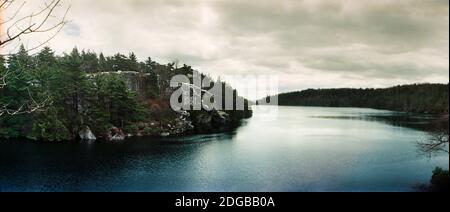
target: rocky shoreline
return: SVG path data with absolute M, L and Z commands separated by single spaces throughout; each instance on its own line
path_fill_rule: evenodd
M 241 120 L 251 118 L 253 114 L 247 101 L 247 109 L 242 111 L 236 110 L 225 111 L 213 109 L 209 110 L 173 111 L 169 104 L 169 100 L 154 99 L 148 92 L 151 88 L 151 84 L 149 81 L 149 75 L 135 72 L 105 72 L 100 74 L 105 75 L 120 75 L 128 87 L 128 90 L 136 93 L 138 97 L 152 112 L 151 120 L 148 120 L 130 124 L 126 127 L 112 126 L 106 132 L 97 132 L 97 134 L 92 132 L 90 126 L 85 126 L 82 131 L 78 133 L 81 140 L 94 140 L 101 139 L 109 141 L 119 141 L 124 140 L 128 137 L 175 137 L 188 135 L 217 133 L 229 131 L 238 126 Z M 194 86 L 188 86 L 192 93 L 202 93 L 207 92 Z M 166 92 L 166 96 L 170 96 L 173 90 L 167 87 Z M 210 108 L 210 107 L 202 102 L 202 108 Z M 187 107 L 194 108 L 191 100 Z
M 110 141 L 122 141 L 130 137 L 154 137 L 158 138 L 167 137 L 176 137 L 188 135 L 215 133 L 225 132 L 231 130 L 239 125 L 239 121 L 232 118 L 229 112 L 213 110 L 211 111 L 200 111 L 190 112 L 186 111 L 176 112 L 177 116 L 175 119 L 162 121 L 153 121 L 136 123 L 133 128 L 123 129 L 116 127 L 111 127 L 106 134 L 100 135 L 95 135 L 91 130 L 89 126 L 85 126 L 79 133 L 79 139 L 81 140 L 94 141 L 100 139 Z M 242 117 L 242 119 L 252 117 L 247 110 L 246 117 Z

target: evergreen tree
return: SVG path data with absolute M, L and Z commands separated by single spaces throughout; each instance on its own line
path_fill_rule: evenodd
M 33 92 L 34 88 L 37 84 L 33 77 L 33 63 L 31 55 L 30 57 L 22 44 L 17 54 L 11 55 L 8 59 L 8 66 L 1 65 L 2 72 L 8 72 L 8 73 L 3 80 L 8 83 L 0 90 L 0 106 L 4 107 L 9 110 L 21 112 L 26 110 L 32 104 L 32 100 L 29 98 L 34 94 Z M 23 129 L 27 124 L 27 119 L 30 117 L 26 114 L 19 114 L 15 116 L 0 116 L 0 137 L 17 137 L 21 135 Z
M 417 84 L 413 85 L 397 86 L 391 88 L 381 89 L 324 89 L 314 90 L 312 89 L 299 92 L 286 93 L 278 95 L 279 105 L 296 106 L 314 106 L 337 107 L 361 107 L 408 112 L 427 113 L 448 113 L 448 85 L 438 84 Z
M 136 55 L 132 52 L 131 52 L 129 56 L 129 59 L 127 63 L 128 63 L 126 69 L 128 71 L 139 72 L 139 63 L 138 63 Z
M 99 58 L 99 71 L 102 72 L 107 72 L 109 69 L 109 67 L 108 67 L 106 59 L 103 53 L 100 53 Z
M 81 68 L 85 73 L 95 73 L 99 71 L 99 60 L 96 53 L 90 52 L 91 51 L 85 52 L 83 49 L 81 56 L 82 59 Z

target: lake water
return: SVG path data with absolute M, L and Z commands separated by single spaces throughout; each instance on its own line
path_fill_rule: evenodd
M 255 117 L 244 122 L 242 126 L 233 133 L 188 137 L 180 139 L 157 139 L 135 138 L 120 143 L 94 142 L 43 143 L 26 141 L 0 141 L 0 191 L 411 191 L 415 184 L 428 182 L 433 169 L 438 166 L 448 169 L 449 159 L 447 154 L 431 158 L 422 155 L 417 151 L 416 143 L 427 138 L 428 134 L 424 131 L 431 116 L 415 116 L 381 110 L 346 108 L 280 107 L 276 117 L 272 119 L 260 118 L 268 113 L 255 111 Z

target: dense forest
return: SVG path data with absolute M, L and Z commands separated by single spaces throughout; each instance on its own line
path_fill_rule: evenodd
M 35 140 L 52 141 L 63 141 L 84 138 L 91 139 L 102 138 L 111 140 L 122 139 L 126 136 L 174 136 L 193 133 L 206 133 L 216 130 L 226 130 L 233 127 L 242 119 L 251 117 L 251 110 L 241 111 L 234 110 L 224 111 L 197 111 L 191 114 L 185 111 L 173 111 L 168 102 L 174 89 L 170 87 L 170 79 L 177 74 L 192 75 L 194 71 L 190 66 L 184 65 L 180 68 L 177 63 L 160 64 L 149 58 L 143 62 L 139 62 L 135 54 L 107 56 L 88 51 L 80 51 L 75 48 L 68 54 L 58 56 L 49 48 L 45 48 L 35 55 L 29 55 L 23 45 L 18 52 L 7 57 L 0 57 L 0 74 L 4 83 L 0 90 L 0 138 L 13 138 L 24 137 Z M 138 90 L 133 90 L 130 86 L 129 80 L 123 72 L 130 73 L 144 85 Z M 237 98 L 238 93 L 225 83 L 211 79 L 214 83 L 219 83 L 224 90 L 232 90 Z M 203 78 L 209 77 L 202 74 Z
M 448 84 L 416 84 L 412 85 L 405 85 L 382 89 L 323 89 L 313 90 L 313 89 L 297 92 L 287 93 L 278 95 L 279 105 L 288 106 L 312 106 L 335 107 L 357 107 L 381 109 L 406 112 L 427 113 L 441 114 L 448 113 L 449 107 L 449 89 Z

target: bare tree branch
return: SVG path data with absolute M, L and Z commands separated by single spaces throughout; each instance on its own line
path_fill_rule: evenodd
M 32 34 L 47 33 L 51 34 L 47 38 L 42 41 L 34 40 L 37 44 L 25 50 L 28 52 L 35 50 L 49 43 L 63 28 L 68 22 L 66 19 L 70 7 L 65 8 L 62 16 L 55 23 L 53 20 L 58 9 L 63 7 L 61 5 L 62 0 L 41 0 L 43 6 L 35 12 L 23 15 L 21 13 L 27 3 L 26 1 L 12 0 L 0 0 L 0 12 L 3 12 L 11 8 L 11 16 L 4 19 L 0 15 L 0 50 L 4 49 L 4 47 L 14 42 L 18 41 L 16 46 L 19 46 L 26 38 Z M 28 89 L 27 90 L 28 94 L 27 101 L 18 106 L 16 102 L 16 106 L 11 108 L 11 103 L 0 104 L 0 117 L 4 115 L 12 115 L 28 114 L 44 110 L 48 105 L 52 104 L 51 98 L 49 97 L 42 101 L 38 101 L 32 96 L 32 92 Z M 2 73 L 0 73 L 0 90 L 8 86 L 8 79 L 18 78 L 19 76 L 13 76 L 8 69 Z M 21 72 L 17 73 L 13 75 L 20 75 Z
M 6 78 L 8 77 L 9 73 L 8 69 L 5 73 L 0 73 L 0 89 L 4 88 L 6 85 Z
M 25 4 L 25 2 L 23 2 L 18 9 L 17 8 L 13 15 L 14 16 L 12 16 L 5 20 L 0 22 L 0 25 L 3 25 L 9 23 L 9 22 L 14 20 L 22 9 Z M 0 6 L 0 9 L 4 9 L 5 10 L 11 5 L 14 0 L 8 1 L 5 0 L 5 3 Z M 6 5 L 5 4 L 6 2 L 10 2 Z
M 421 152 L 426 154 L 431 155 L 438 153 L 445 153 L 449 154 L 449 123 L 448 125 L 449 118 L 448 114 L 442 117 L 434 123 L 434 129 L 432 133 L 430 138 L 426 141 L 420 142 L 416 144 Z
M 67 12 L 69 11 L 70 7 L 66 9 L 64 14 L 60 20 L 55 23 L 50 23 L 50 18 L 54 15 L 57 8 L 61 7 L 61 0 L 52 0 L 48 3 L 44 2 L 44 7 L 38 11 L 34 13 L 26 15 L 22 17 L 16 18 L 22 9 L 26 2 L 23 2 L 14 13 L 11 17 L 1 23 L 0 27 L 4 27 L 5 23 L 12 22 L 11 26 L 8 26 L 6 30 L 6 34 L 4 39 L 0 40 L 0 47 L 3 47 L 16 40 L 22 41 L 24 39 L 22 37 L 35 33 L 52 32 L 50 31 L 56 30 L 55 35 L 60 32 L 63 26 L 69 22 L 66 19 Z M 6 4 L 7 5 L 13 4 L 16 0 L 4 0 L 1 4 L 0 9 L 4 9 Z M 33 50 L 38 48 L 44 45 L 56 36 L 49 36 L 51 37 L 44 42 L 41 42 L 38 46 L 32 47 L 28 50 Z

